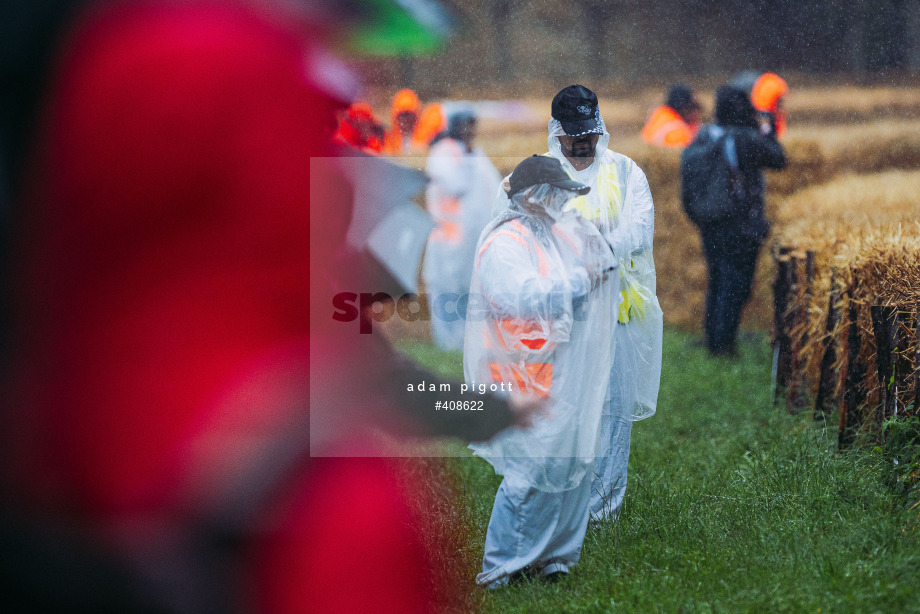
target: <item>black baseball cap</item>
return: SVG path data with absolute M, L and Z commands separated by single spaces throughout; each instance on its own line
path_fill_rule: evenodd
M 598 99 L 594 92 L 583 86 L 575 84 L 567 87 L 557 93 L 552 102 L 551 109 L 551 116 L 560 122 L 565 133 L 570 136 L 580 136 L 586 134 L 603 134 L 598 106 Z
M 590 187 L 570 179 L 557 159 L 549 156 L 534 155 L 520 162 L 511 175 L 509 197 L 531 186 L 542 184 L 547 184 L 574 192 L 580 195 L 588 194 Z

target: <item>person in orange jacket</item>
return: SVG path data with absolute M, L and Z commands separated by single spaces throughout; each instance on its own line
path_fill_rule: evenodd
M 786 131 L 787 118 L 783 103 L 785 96 L 789 90 L 788 86 L 784 79 L 772 72 L 745 71 L 734 78 L 731 84 L 739 89 L 748 92 L 752 103 L 756 110 L 764 117 L 769 120 L 773 131 L 777 137 L 783 137 Z
M 383 150 L 387 154 L 393 155 L 419 153 L 424 153 L 432 139 L 446 128 L 446 121 L 440 104 L 434 103 L 427 105 L 423 109 L 416 93 L 410 89 L 402 89 L 395 94 L 391 107 L 391 129 L 386 133 Z
M 669 90 L 665 104 L 658 107 L 653 110 L 641 132 L 642 140 L 651 145 L 668 148 L 680 148 L 685 147 L 693 141 L 699 129 L 701 122 L 701 106 L 690 88 L 682 84 L 675 84 Z
M 348 146 L 356 150 L 373 155 L 377 155 L 383 151 L 384 129 L 376 117 L 371 106 L 367 102 L 359 101 L 352 104 L 340 120 L 338 129 L 334 136 L 335 142 Z

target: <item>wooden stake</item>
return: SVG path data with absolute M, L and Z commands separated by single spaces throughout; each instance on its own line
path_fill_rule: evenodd
M 808 320 L 810 307 L 813 294 L 813 287 L 815 272 L 815 252 L 810 250 L 805 253 L 805 283 L 801 306 L 792 317 L 793 321 L 792 326 L 799 327 L 803 330 L 802 336 L 797 342 L 793 352 L 792 381 L 790 388 L 789 403 L 790 410 L 796 413 L 800 412 L 808 405 L 808 398 L 811 391 L 811 379 L 806 369 L 806 363 L 803 351 L 808 344 L 809 337 L 808 330 Z
M 917 307 L 915 314 L 914 322 L 915 328 L 915 344 L 914 367 L 914 407 L 913 409 L 914 415 L 920 415 L 920 307 Z
M 852 444 L 862 420 L 859 410 L 865 399 L 864 384 L 863 379 L 865 372 L 865 368 L 860 358 L 860 348 L 861 344 L 858 323 L 858 309 L 854 299 L 856 291 L 856 282 L 848 294 L 848 299 L 847 366 L 838 442 L 840 448 L 845 448 Z
M 912 380 L 914 375 L 912 362 L 908 355 L 907 349 L 912 347 L 913 341 L 910 310 L 899 307 L 897 315 L 897 329 L 895 334 L 897 341 L 897 350 L 893 358 L 895 367 L 896 378 L 894 383 L 896 388 L 893 392 L 895 403 L 893 413 L 896 416 L 904 412 L 906 408 L 905 397 L 905 392 L 911 389 Z
M 883 420 L 895 414 L 897 394 L 895 366 L 899 327 L 897 306 L 871 306 L 870 309 L 876 346 L 876 364 L 879 387 L 879 403 L 875 413 L 876 426 L 880 433 Z
M 787 314 L 790 290 L 792 289 L 795 263 L 790 254 L 792 248 L 780 247 L 776 256 L 777 274 L 774 284 L 774 368 L 773 401 L 775 405 L 789 386 L 792 356 L 787 321 Z
M 839 374 L 834 368 L 838 355 L 838 339 L 834 337 L 833 333 L 840 321 L 840 312 L 839 305 L 841 297 L 841 285 L 835 269 L 831 271 L 831 290 L 828 305 L 828 312 L 823 343 L 824 349 L 820 369 L 819 380 L 814 409 L 815 419 L 825 418 L 830 406 L 835 404 Z

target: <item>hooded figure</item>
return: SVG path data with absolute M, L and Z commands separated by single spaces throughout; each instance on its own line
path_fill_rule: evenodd
M 426 169 L 431 180 L 426 191 L 427 209 L 438 226 L 429 237 L 422 273 L 432 310 L 431 319 L 432 336 L 436 345 L 443 350 L 460 350 L 463 346 L 465 320 L 456 311 L 456 302 L 469 291 L 477 240 L 490 218 L 490 204 L 501 180 L 499 173 L 481 149 L 474 146 L 476 119 L 471 109 L 460 109 L 451 114 L 446 136 L 432 145 Z
M 656 273 L 653 258 L 654 211 L 652 197 L 645 174 L 630 158 L 607 149 L 610 137 L 599 111 L 596 94 L 583 86 L 573 85 L 561 90 L 553 100 L 548 139 L 549 155 L 558 160 L 569 177 L 591 187 L 591 191 L 570 201 L 567 206 L 594 224 L 612 247 L 619 264 L 620 285 L 610 303 L 615 310 L 616 327 L 595 330 L 595 336 L 611 330 L 616 344 L 614 363 L 610 375 L 601 430 L 600 450 L 594 470 L 595 478 L 591 495 L 591 515 L 594 520 L 614 519 L 619 515 L 625 492 L 630 439 L 632 422 L 655 414 L 660 378 L 662 351 L 663 317 L 656 294 Z M 500 193 L 495 208 L 506 206 L 507 200 Z M 608 291 L 612 291 L 615 285 L 607 284 Z
M 568 567 L 578 562 L 588 520 L 588 506 L 607 380 L 612 363 L 613 342 L 597 342 L 597 332 L 611 329 L 619 281 L 614 256 L 598 229 L 566 205 L 589 188 L 568 178 L 555 159 L 535 155 L 521 162 L 511 176 L 509 206 L 492 220 L 479 241 L 467 315 L 464 368 L 468 385 L 499 384 L 515 394 L 547 399 L 549 413 L 528 427 L 509 429 L 488 442 L 471 446 L 476 454 L 486 459 L 504 479 L 498 491 L 487 533 L 482 573 L 476 577 L 479 584 L 494 587 L 507 583 L 509 577 L 528 568 L 545 576 L 568 573 Z
M 786 81 L 776 74 L 769 72 L 761 73 L 749 70 L 739 74 L 729 84 L 733 87 L 747 93 L 754 108 L 768 120 L 773 132 L 779 137 L 785 136 L 787 122 L 786 113 L 783 107 L 783 100 L 789 89 Z

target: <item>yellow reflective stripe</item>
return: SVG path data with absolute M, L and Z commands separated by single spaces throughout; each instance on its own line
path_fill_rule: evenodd
M 631 287 L 628 288 L 621 291 L 622 300 L 618 309 L 618 322 L 625 324 L 630 321 L 630 310 L 633 306 L 632 298 L 637 295 Z
M 613 221 L 618 216 L 622 203 L 622 194 L 619 184 L 619 179 L 615 164 L 602 164 L 599 169 L 597 180 L 597 186 L 592 186 L 592 191 L 597 190 L 599 196 L 600 208 L 591 205 L 590 194 L 576 197 L 570 201 L 569 206 L 581 213 L 582 217 L 591 220 L 606 218 Z M 571 179 L 576 179 L 567 171 Z
M 621 271 L 620 279 L 622 288 L 621 293 L 622 301 L 618 309 L 618 321 L 623 324 L 627 323 L 632 319 L 641 319 L 645 316 L 647 301 L 643 296 L 628 279 L 623 271 Z
M 574 198 L 569 202 L 569 206 L 579 212 L 585 219 L 592 219 L 596 217 L 590 209 L 587 196 L 582 195 Z
M 622 206 L 623 199 L 619 184 L 619 178 L 614 164 L 602 166 L 599 173 L 599 183 L 602 196 L 609 204 L 610 210 L 610 215 L 614 218 L 618 216 Z

